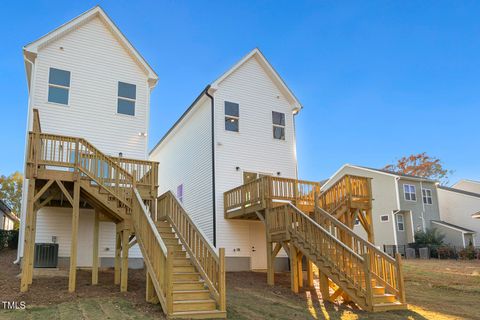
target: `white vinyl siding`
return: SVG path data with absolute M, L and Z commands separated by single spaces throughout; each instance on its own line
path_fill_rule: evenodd
M 159 195 L 169 190 L 178 197 L 178 187 L 182 184 L 182 204 L 197 225 L 206 235 L 213 242 L 213 212 L 212 179 L 211 122 L 211 101 L 207 98 L 202 98 L 195 110 L 191 111 L 177 126 L 163 142 L 150 154 L 150 160 L 159 161 Z
M 82 137 L 86 139 L 102 151 L 111 155 L 117 155 L 121 151 L 125 157 L 145 159 L 147 155 L 147 138 L 138 134 L 148 130 L 148 116 L 149 90 L 147 82 L 147 76 L 143 71 L 111 33 L 99 18 L 94 19 L 39 50 L 35 63 L 35 72 L 33 76 L 32 101 L 33 107 L 39 109 L 41 124 L 43 132 Z M 68 106 L 48 102 L 49 80 L 49 74 L 52 67 L 61 70 L 69 71 L 71 75 Z M 135 117 L 117 114 L 118 81 L 136 85 Z
M 215 93 L 215 139 L 216 159 L 217 247 L 226 247 L 226 256 L 245 257 L 250 256 L 249 230 L 251 222 L 238 220 L 234 221 L 225 219 L 223 208 L 223 192 L 243 184 L 243 171 L 256 172 L 275 175 L 279 172 L 281 177 L 296 178 L 295 138 L 293 130 L 287 130 L 285 141 L 277 141 L 272 138 L 272 111 L 284 113 L 287 127 L 293 128 L 293 122 L 292 107 L 255 58 L 248 60 L 227 78 L 219 83 L 218 89 Z M 237 135 L 224 130 L 224 101 L 233 101 L 239 104 L 240 108 L 241 126 Z

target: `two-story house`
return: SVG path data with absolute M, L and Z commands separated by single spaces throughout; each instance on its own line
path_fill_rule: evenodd
M 378 169 L 346 164 L 333 174 L 331 178 L 322 186 L 322 190 L 327 189 L 341 177 L 346 174 L 371 178 L 372 192 L 372 214 L 375 244 L 380 247 L 387 246 L 402 246 L 414 242 L 414 236 L 416 231 L 424 231 L 428 228 L 434 228 L 446 236 L 444 242 L 452 245 L 461 246 L 468 243 L 473 236 L 473 231 L 457 225 L 453 221 L 442 219 L 440 212 L 438 182 L 420 177 L 401 174 Z M 366 238 L 366 234 L 358 220 L 353 230 Z
M 39 110 L 41 120 L 41 131 L 47 133 L 84 138 L 108 155 L 140 159 L 147 159 L 147 133 L 149 122 L 150 94 L 157 82 L 158 77 L 149 65 L 101 8 L 97 6 L 61 26 L 40 38 L 26 45 L 23 49 L 29 95 L 28 106 L 27 136 L 33 125 L 33 109 Z M 36 243 L 59 243 L 59 263 L 64 266 L 70 258 L 72 213 L 70 208 L 44 206 L 38 213 Z M 79 225 L 78 266 L 92 266 L 92 247 L 94 223 L 94 209 L 82 208 L 80 214 Z M 108 222 L 100 222 L 100 238 L 99 253 L 102 266 L 112 266 L 115 247 L 115 224 Z M 18 255 L 23 256 L 24 233 L 28 182 L 24 182 L 22 214 Z M 143 265 L 140 251 L 136 245 L 131 250 L 130 256 L 139 266 Z
M 183 204 L 186 210 L 214 245 L 218 247 L 225 247 L 227 270 L 266 269 L 266 243 L 264 225 L 261 221 L 229 220 L 224 218 L 224 192 L 263 175 L 297 178 L 297 166 L 294 118 L 301 108 L 300 103 L 264 56 L 258 49 L 254 49 L 219 78 L 206 87 L 169 131 L 157 144 L 150 153 L 150 159 L 161 162 L 159 169 L 159 195 L 170 189 Z M 284 266 L 288 262 L 283 254 Z

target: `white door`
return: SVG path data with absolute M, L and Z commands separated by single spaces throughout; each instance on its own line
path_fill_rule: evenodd
M 266 243 L 266 239 L 264 222 L 258 222 L 252 222 L 250 225 L 250 250 L 251 254 L 250 265 L 251 270 L 266 270 L 267 268 Z
M 78 237 L 77 267 L 91 267 L 93 263 L 93 234 L 94 214 L 93 210 L 81 210 L 79 218 Z

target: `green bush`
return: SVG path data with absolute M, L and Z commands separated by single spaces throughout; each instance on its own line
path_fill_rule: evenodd
M 13 249 L 17 249 L 18 245 L 18 234 L 19 234 L 18 230 L 0 230 L 0 250 L 7 248 L 7 247 Z
M 467 260 L 471 260 L 476 258 L 478 253 L 475 249 L 472 243 L 465 248 L 463 249 L 459 252 L 459 257 L 462 259 Z
M 433 245 L 441 245 L 443 244 L 443 240 L 445 237 L 445 235 L 438 233 L 437 234 L 437 229 L 434 228 L 430 229 L 430 228 L 425 231 L 419 231 L 415 233 L 415 244 L 418 245 L 426 245 L 424 246 Z

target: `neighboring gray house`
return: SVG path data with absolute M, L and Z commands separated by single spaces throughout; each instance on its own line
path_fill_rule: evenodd
M 374 228 L 375 245 L 381 247 L 385 245 L 395 245 L 399 246 L 414 242 L 414 234 L 418 231 L 424 231 L 428 228 L 435 228 L 441 233 L 446 235 L 445 242 L 453 245 L 467 244 L 473 236 L 474 231 L 457 226 L 452 223 L 442 221 L 440 214 L 439 202 L 437 188 L 438 182 L 420 177 L 394 173 L 383 170 L 347 164 L 341 167 L 322 187 L 322 191 L 327 189 L 345 174 L 372 178 L 372 193 L 373 201 L 372 216 Z M 361 225 L 357 223 L 353 230 L 363 237 L 367 236 Z
M 12 213 L 10 208 L 4 201 L 0 200 L 0 230 L 10 230 L 14 229 L 15 222 L 19 222 L 19 219 Z

